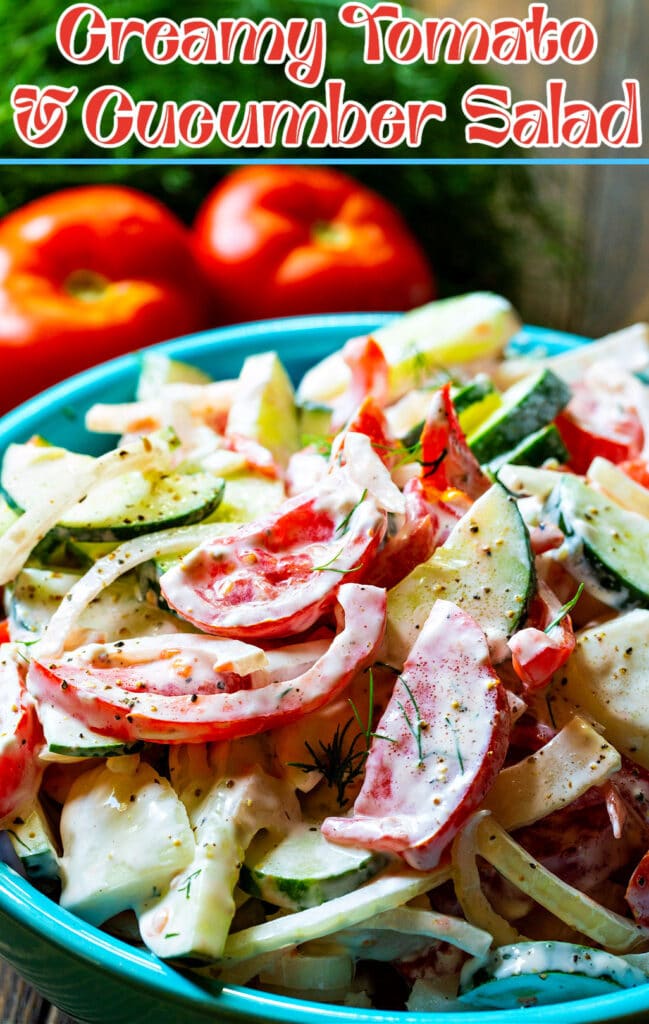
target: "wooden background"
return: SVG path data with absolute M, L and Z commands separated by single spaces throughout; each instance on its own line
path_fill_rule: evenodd
M 548 198 L 568 239 L 575 243 L 580 257 L 570 273 L 556 275 L 537 250 L 538 239 L 530 238 L 530 254 L 525 266 L 525 309 L 529 322 L 548 323 L 594 337 L 641 319 L 649 319 L 649 167 L 542 167 L 534 170 L 542 194 Z M 547 0 L 550 15 L 563 20 L 573 17 L 588 17 L 599 32 L 598 53 L 591 62 L 578 68 L 567 65 L 497 67 L 497 73 L 511 86 L 514 99 L 543 100 L 548 77 L 564 77 L 568 83 L 568 98 L 587 100 L 598 107 L 620 97 L 623 78 L 639 78 L 644 105 L 645 144 L 642 149 L 625 151 L 549 150 L 538 156 L 649 157 L 649 0 Z M 478 16 L 488 21 L 498 17 L 526 18 L 529 0 L 418 0 L 418 9 L 432 17 L 452 16 L 461 21 Z
M 554 206 L 567 237 L 578 242 L 583 262 L 570 273 L 554 277 L 536 250 L 537 240 L 530 238 L 532 258 L 528 259 L 525 280 L 526 308 L 531 322 L 550 322 L 594 337 L 639 319 L 649 319 L 649 167 L 570 167 L 537 169 L 538 185 Z M 598 57 L 590 64 L 579 68 L 561 67 L 560 75 L 568 80 L 570 94 L 600 105 L 619 96 L 624 77 L 640 78 L 644 100 L 649 103 L 649 0 L 549 0 L 550 13 L 562 19 L 578 16 L 589 17 L 599 31 Z M 0 1024 L 67 1024 L 69 1018 L 47 1005 L 7 967 L 0 964 Z M 420 0 L 419 7 L 430 16 L 453 16 L 461 20 L 474 16 L 488 19 L 505 16 L 524 18 L 529 4 L 523 0 Z M 502 69 L 517 98 L 543 99 L 548 69 L 533 66 Z M 647 157 L 649 149 L 646 145 L 634 155 Z M 615 156 L 610 150 L 597 156 Z

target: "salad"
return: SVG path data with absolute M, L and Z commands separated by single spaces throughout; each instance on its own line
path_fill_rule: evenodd
M 236 380 L 217 381 L 156 351 L 145 353 L 133 402 L 92 406 L 84 427 L 118 441 L 97 459 L 33 437 L 6 449 L 1 471 L 0 570 L 6 613 L 0 649 L 0 827 L 16 868 L 78 916 L 211 981 L 257 986 L 310 1000 L 418 1011 L 527 1006 L 604 993 L 645 983 L 649 976 L 649 612 L 649 401 L 643 373 L 649 366 L 649 335 L 643 325 L 551 358 L 507 358 L 504 350 L 521 325 L 512 307 L 499 296 L 481 293 L 429 304 L 345 345 L 306 373 L 296 391 L 275 352 L 249 356 Z

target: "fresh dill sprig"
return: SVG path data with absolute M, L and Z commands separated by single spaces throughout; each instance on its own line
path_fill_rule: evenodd
M 460 766 L 460 770 L 464 772 L 464 764 L 461 752 L 456 728 L 454 726 L 449 716 L 445 716 L 445 721 L 453 736 L 456 752 L 456 756 Z
M 362 568 L 362 563 L 356 566 L 346 569 L 337 568 L 333 567 L 333 564 L 344 550 L 344 545 L 334 554 L 330 560 L 322 565 L 312 567 L 312 571 L 329 571 L 341 574 L 353 573 Z
M 359 712 L 354 701 L 351 698 L 347 699 L 365 742 L 367 754 L 368 754 L 372 737 L 394 743 L 399 742 L 391 737 L 372 731 L 372 723 L 374 715 L 374 681 L 373 668 L 370 666 L 368 670 L 369 679 L 368 688 L 368 716 L 367 725 L 363 725 Z
M 331 740 L 327 743 L 318 740 L 319 750 L 315 750 L 309 742 L 305 740 L 305 747 L 312 759 L 310 762 L 288 762 L 289 766 L 297 768 L 306 773 L 319 772 L 328 786 L 336 790 L 337 804 L 342 808 L 348 801 L 346 794 L 348 788 L 363 772 L 369 753 L 371 741 L 374 738 L 396 743 L 395 739 L 372 731 L 372 722 L 374 714 L 374 679 L 371 667 L 369 673 L 368 718 L 366 726 L 362 721 L 360 714 L 353 700 L 348 699 L 353 715 L 342 727 L 339 723 Z M 348 731 L 355 721 L 360 731 L 347 743 Z
M 546 628 L 545 626 L 544 633 L 547 634 L 560 623 L 563 619 L 576 605 L 584 589 L 584 583 L 580 583 L 576 593 L 571 599 L 562 606 L 556 616 Z
M 184 893 L 186 899 L 189 900 L 191 897 L 191 890 L 192 882 L 197 876 L 201 874 L 201 867 L 187 877 L 183 886 L 178 888 L 178 893 Z
M 336 529 L 335 534 L 340 535 L 344 534 L 347 530 L 352 516 L 366 498 L 368 492 L 366 487 L 362 493 L 360 498 L 343 519 Z
M 409 730 L 413 736 L 417 745 L 418 757 L 418 767 L 423 767 L 424 761 L 422 731 L 426 727 L 426 723 L 422 720 L 418 704 L 411 689 L 403 676 L 400 675 L 398 681 L 401 682 L 406 691 L 411 702 L 416 716 L 416 723 L 414 724 L 404 706 L 400 701 L 396 701 L 398 706 L 403 715 Z
M 405 464 L 411 461 L 420 461 L 419 458 L 422 448 L 422 441 L 419 439 L 410 445 L 406 445 L 401 442 L 389 445 L 372 442 L 372 447 L 377 453 L 381 453 L 398 456 L 395 464 L 395 468 Z
M 328 786 L 336 790 L 337 804 L 342 807 L 347 803 L 346 790 L 362 773 L 368 753 L 366 749 L 359 749 L 358 745 L 364 736 L 358 732 L 349 743 L 346 742 L 349 729 L 354 724 L 354 718 L 350 718 L 343 727 L 338 724 L 333 737 L 328 743 L 318 740 L 319 750 L 314 749 L 311 743 L 305 740 L 305 747 L 313 761 L 309 762 L 288 762 L 289 766 L 297 768 L 306 773 L 319 772 Z

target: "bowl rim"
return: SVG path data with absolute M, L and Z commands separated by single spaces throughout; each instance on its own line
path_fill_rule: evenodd
M 0 910 L 42 940 L 81 961 L 88 969 L 97 969 L 155 998 L 213 1012 L 222 1011 L 244 1019 L 303 1024 L 308 1020 L 360 1024 L 447 1024 L 447 1013 L 395 1012 L 310 1002 L 241 986 L 224 985 L 216 994 L 185 973 L 162 962 L 146 950 L 135 948 L 81 920 L 45 896 L 0 859 Z M 400 314 L 379 312 L 332 314 L 283 318 L 211 329 L 161 343 L 115 358 L 75 375 L 21 404 L 0 419 L 0 447 L 4 447 L 6 436 L 21 428 L 24 420 L 36 419 L 54 404 L 73 400 L 94 384 L 116 380 L 137 371 L 141 352 L 158 351 L 175 358 L 199 358 L 201 353 L 217 348 L 232 349 L 252 340 L 264 341 L 268 348 L 277 336 L 299 338 L 311 330 L 346 329 L 352 334 L 369 331 L 392 320 Z M 598 1024 L 635 1013 L 649 1012 L 649 985 L 566 1003 L 522 1009 L 483 1011 L 468 1009 L 457 1017 L 466 1024 L 546 1024 L 548 1013 L 561 1007 L 562 1024 Z M 518 337 L 528 346 L 548 346 L 563 351 L 580 347 L 591 339 L 550 329 L 525 326 Z

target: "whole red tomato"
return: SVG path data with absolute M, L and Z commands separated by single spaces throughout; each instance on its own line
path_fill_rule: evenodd
M 100 361 L 161 340 L 197 330 L 208 325 L 208 287 L 201 276 L 193 256 L 189 232 L 162 204 L 143 194 L 124 187 L 101 185 L 67 189 L 34 201 L 8 215 L 0 224 L 0 358 L 3 371 L 0 380 L 0 406 L 6 409 L 60 379 Z
M 199 257 L 214 289 L 219 310 L 231 321 L 320 312 L 406 309 L 434 298 L 434 279 L 427 259 L 396 210 L 376 193 L 334 170 L 317 168 L 247 167 L 234 172 L 209 195 L 198 214 L 195 227 Z

